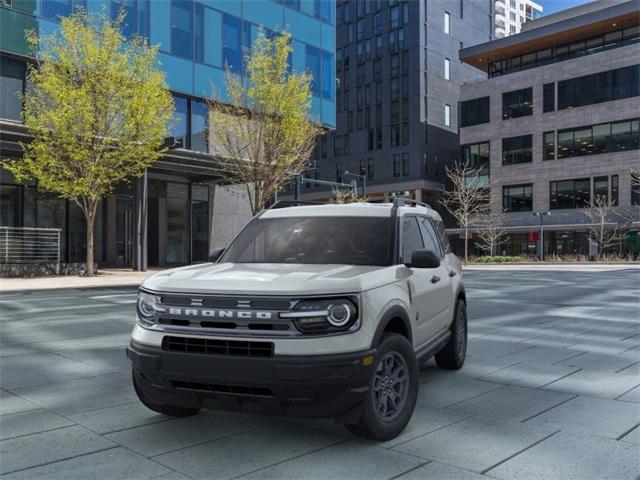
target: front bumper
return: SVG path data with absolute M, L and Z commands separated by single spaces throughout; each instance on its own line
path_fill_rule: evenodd
M 375 355 L 375 349 L 345 354 L 295 356 L 291 355 L 276 355 L 266 358 L 187 353 L 166 351 L 161 348 L 144 345 L 132 341 L 127 351 L 138 385 L 146 396 L 155 403 L 189 407 L 241 411 L 272 415 L 332 418 L 348 423 L 359 419 L 360 407 L 368 390 L 373 361 L 365 366 L 362 358 Z

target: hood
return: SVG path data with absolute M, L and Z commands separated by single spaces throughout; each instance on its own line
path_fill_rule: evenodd
M 211 294 L 286 295 L 303 295 L 349 293 L 355 293 L 378 287 L 396 280 L 396 267 L 336 265 L 295 264 L 225 263 L 209 263 L 198 265 L 194 265 L 160 272 L 145 280 L 141 286 L 156 291 Z

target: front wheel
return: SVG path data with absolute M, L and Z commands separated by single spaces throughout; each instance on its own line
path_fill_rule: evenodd
M 369 387 L 359 422 L 354 425 L 346 425 L 347 429 L 357 435 L 383 441 L 395 438 L 402 432 L 408 423 L 414 411 L 418 390 L 418 366 L 412 345 L 406 338 L 398 334 L 386 334 L 383 338 L 377 353 L 375 367 L 370 380 Z
M 435 355 L 436 364 L 441 368 L 446 369 L 460 369 L 464 364 L 466 356 L 467 344 L 467 320 L 466 305 L 464 301 L 459 300 L 456 305 L 456 312 L 454 320 L 451 326 L 451 335 L 448 342 L 441 351 Z
M 189 408 L 166 404 L 158 404 L 150 400 L 143 392 L 138 383 L 134 372 L 132 375 L 134 389 L 140 401 L 149 409 L 168 416 L 177 417 L 185 417 L 195 415 L 200 409 L 198 408 Z

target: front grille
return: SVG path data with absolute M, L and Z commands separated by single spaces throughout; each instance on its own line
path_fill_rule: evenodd
M 241 304 L 243 308 L 263 309 L 272 310 L 289 310 L 291 303 L 291 299 L 287 298 L 267 297 L 237 297 L 196 295 L 164 294 L 161 297 L 161 303 L 165 305 L 186 307 L 195 305 L 210 308 L 220 308 L 222 309 L 239 308 Z
M 195 391 L 227 394 L 266 397 L 274 397 L 273 391 L 269 388 L 264 387 L 246 386 L 223 385 L 217 384 L 210 384 L 191 382 L 172 380 L 171 383 L 173 387 L 177 389 Z
M 273 357 L 274 343 L 270 342 L 241 341 L 182 337 L 167 336 L 163 338 L 162 346 L 163 350 L 167 351 L 189 353 L 232 356 L 253 357 Z

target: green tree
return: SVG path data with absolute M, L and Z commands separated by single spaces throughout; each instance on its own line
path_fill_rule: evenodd
M 307 168 L 310 155 L 320 128 L 309 120 L 311 101 L 311 76 L 307 73 L 293 73 L 289 67 L 289 60 L 292 49 L 290 35 L 286 32 L 270 40 L 261 31 L 249 51 L 244 52 L 246 76 L 242 77 L 234 73 L 227 67 L 226 76 L 226 98 L 215 97 L 210 100 L 210 136 L 213 153 L 218 155 L 232 182 L 246 185 L 251 209 L 254 215 L 264 208 L 268 201 L 277 191 Z
M 87 275 L 94 275 L 94 226 L 97 208 L 101 199 L 113 192 L 116 185 L 140 176 L 160 155 L 163 149 L 163 140 L 168 134 L 167 125 L 173 114 L 173 103 L 162 72 L 157 65 L 157 47 L 149 47 L 142 38 L 125 39 L 120 30 L 123 13 L 114 23 L 102 16 L 91 16 L 83 11 L 62 19 L 60 33 L 38 37 L 31 31 L 26 37 L 38 61 L 28 69 L 27 79 L 29 87 L 24 98 L 24 122 L 33 137 L 32 141 L 23 145 L 24 159 L 3 163 L 19 180 L 36 179 L 39 186 L 77 203 L 86 218 Z

